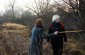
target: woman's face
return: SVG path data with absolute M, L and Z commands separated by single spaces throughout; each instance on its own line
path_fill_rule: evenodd
M 60 19 L 58 19 L 54 21 L 57 23 L 60 22 Z

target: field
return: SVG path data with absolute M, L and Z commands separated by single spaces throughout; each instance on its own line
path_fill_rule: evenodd
M 29 27 L 19 24 L 13 23 L 3 23 L 5 24 L 1 24 L 0 27 L 1 27 L 0 32 L 0 55 L 28 55 L 29 51 L 30 37 L 29 38 L 30 31 L 31 31 Z M 70 38 L 68 38 L 68 42 L 67 45 L 64 45 L 63 55 L 85 55 L 85 52 L 84 54 L 85 50 L 85 43 L 80 43 L 74 39 Z M 52 55 L 52 52 L 51 45 L 47 45 L 46 39 L 45 41 L 44 39 L 43 50 L 43 55 Z

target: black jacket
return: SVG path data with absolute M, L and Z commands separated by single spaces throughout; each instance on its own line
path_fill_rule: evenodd
M 57 33 L 59 34 L 55 35 L 55 38 L 51 38 L 47 40 L 47 42 L 51 41 L 51 44 L 54 45 L 59 45 L 63 44 L 63 40 L 65 42 L 67 42 L 67 38 L 65 33 L 60 34 L 62 33 Z M 63 31 L 64 31 L 64 26 L 61 22 L 57 23 L 53 22 L 55 23 L 53 23 L 50 25 L 48 33 L 50 34 L 55 32 L 56 31 L 60 32 Z

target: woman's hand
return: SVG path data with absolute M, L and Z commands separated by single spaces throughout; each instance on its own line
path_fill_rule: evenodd
M 55 31 L 54 34 L 57 35 L 58 33 L 58 31 Z

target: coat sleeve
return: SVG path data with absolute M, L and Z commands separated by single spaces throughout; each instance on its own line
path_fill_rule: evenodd
M 54 38 L 56 36 L 52 33 L 50 34 L 45 34 L 44 33 L 43 38 L 47 39 Z M 54 36 L 54 37 L 53 38 L 53 36 Z
M 39 35 L 41 36 L 45 39 L 55 38 L 54 37 L 52 37 L 56 35 L 53 33 L 47 34 L 45 33 L 41 30 L 40 29 Z
M 64 42 L 67 42 L 67 37 L 65 33 L 64 34 Z
M 62 35 L 65 43 L 66 41 L 67 43 L 67 38 L 66 33 L 62 33 Z M 61 31 L 65 31 L 64 23 L 63 25 L 61 21 L 60 20 L 61 28 L 58 28 L 63 30 Z
M 65 42 L 67 42 L 67 38 L 66 33 L 62 33 L 64 41 Z M 62 30 L 63 31 L 65 31 L 64 27 Z

